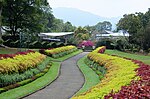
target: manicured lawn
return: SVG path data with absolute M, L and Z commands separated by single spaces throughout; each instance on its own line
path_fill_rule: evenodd
M 105 53 L 113 55 L 118 55 L 118 56 L 130 58 L 142 61 L 143 62 L 150 65 L 150 56 L 139 55 L 127 53 L 115 50 L 106 50 Z
M 88 58 L 86 56 L 82 58 L 77 62 L 79 63 L 77 63 L 85 78 L 85 82 L 83 86 L 76 94 L 76 95 L 80 95 L 78 94 L 85 92 L 93 86 L 97 85 L 100 81 L 99 78 L 99 76 L 88 66 L 84 63 L 85 58 Z

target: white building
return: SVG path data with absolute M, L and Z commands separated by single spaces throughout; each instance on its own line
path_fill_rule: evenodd
M 41 33 L 38 35 L 42 38 L 41 39 L 50 41 L 54 41 L 63 42 L 67 43 L 67 39 L 71 37 L 72 36 L 74 32 L 61 32 L 55 33 L 57 32 L 53 33 Z
M 99 33 L 95 34 L 95 39 L 98 40 L 104 38 L 109 38 L 113 39 L 121 37 L 129 37 L 129 33 L 121 30 L 117 32 L 108 31 L 104 30 L 106 31 L 103 33 Z

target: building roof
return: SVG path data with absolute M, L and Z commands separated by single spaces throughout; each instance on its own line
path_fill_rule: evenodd
M 40 36 L 51 36 L 55 37 L 56 36 L 63 36 L 75 33 L 73 32 L 57 32 L 59 33 L 54 32 L 56 33 L 40 33 Z
M 111 31 L 106 31 L 105 29 L 106 33 L 104 34 L 96 34 L 96 36 L 100 36 L 107 37 L 112 36 L 113 37 L 126 36 L 127 36 L 128 38 L 129 34 L 130 33 L 121 31 L 115 33 Z

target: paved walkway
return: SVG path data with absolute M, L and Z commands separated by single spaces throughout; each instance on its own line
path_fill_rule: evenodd
M 84 83 L 84 78 L 82 74 L 76 64 L 77 60 L 86 55 L 88 53 L 84 52 L 80 54 L 71 58 L 70 58 L 67 60 L 63 62 L 62 61 L 62 65 L 60 71 L 60 76 L 55 80 L 57 81 L 55 81 L 44 89 L 37 92 L 27 97 L 24 98 L 27 99 L 67 99 L 72 97 L 70 96 L 72 96 L 81 88 Z

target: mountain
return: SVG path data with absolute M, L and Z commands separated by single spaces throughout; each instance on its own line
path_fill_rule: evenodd
M 59 7 L 60 8 L 55 8 L 53 9 L 53 13 L 55 17 L 63 20 L 66 22 L 67 21 L 71 22 L 73 25 L 78 26 L 82 26 L 91 25 L 89 26 L 95 25 L 99 22 L 108 21 L 112 23 L 113 27 L 113 30 L 116 26 L 114 25 L 117 24 L 117 23 L 121 17 L 111 17 L 113 18 L 102 17 L 89 12 L 83 11 L 75 8 L 71 8 Z

